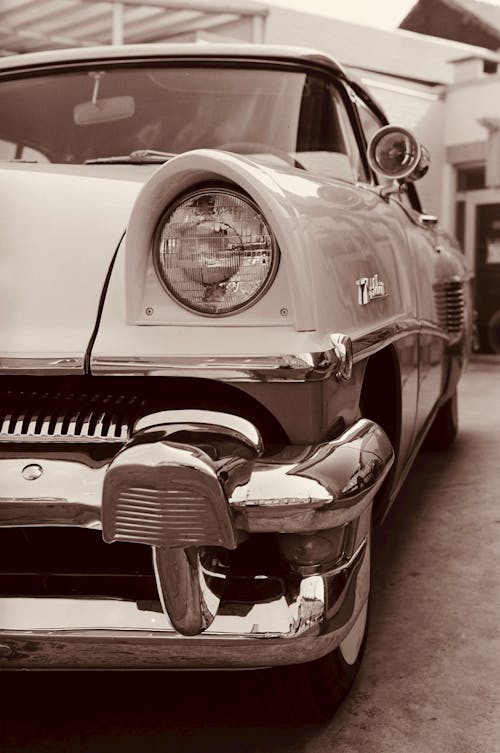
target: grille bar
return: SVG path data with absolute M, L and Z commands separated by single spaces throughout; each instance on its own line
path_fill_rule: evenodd
M 129 438 L 131 428 L 144 401 L 137 395 L 118 395 L 105 392 L 101 393 L 57 392 L 52 393 L 30 390 L 9 390 L 4 394 L 0 411 L 0 441 L 19 442 L 52 442 L 57 441 L 104 442 L 123 443 Z
M 436 289 L 436 309 L 440 326 L 451 335 L 460 335 L 464 327 L 465 305 L 465 299 L 462 281 L 457 281 L 453 280 L 446 283 Z

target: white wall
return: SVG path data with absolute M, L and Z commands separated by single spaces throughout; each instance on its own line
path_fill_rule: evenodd
M 448 88 L 446 96 L 444 140 L 445 146 L 450 146 L 487 140 L 488 135 L 486 129 L 477 122 L 478 118 L 485 117 L 500 118 L 500 76 L 496 74 L 470 82 L 457 84 Z

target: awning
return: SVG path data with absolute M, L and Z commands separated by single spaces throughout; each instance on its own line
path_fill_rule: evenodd
M 264 4 L 248 0 L 144 0 L 122 0 L 115 2 L 96 0 L 3 0 L 0 4 L 0 54 L 4 55 L 59 48 L 113 44 L 154 42 L 195 39 L 202 33 L 216 33 L 235 24 L 246 22 L 243 41 L 263 42 L 264 23 L 268 10 Z

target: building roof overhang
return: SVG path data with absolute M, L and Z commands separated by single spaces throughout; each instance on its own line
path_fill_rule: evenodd
M 245 18 L 261 20 L 268 15 L 268 6 L 255 0 L 2 0 L 0 7 L 0 55 L 26 53 L 46 49 L 107 44 L 135 43 L 164 40 L 181 35 L 212 30 Z

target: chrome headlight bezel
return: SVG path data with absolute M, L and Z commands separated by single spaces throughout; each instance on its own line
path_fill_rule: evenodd
M 280 251 L 274 234 L 264 214 L 252 198 L 242 190 L 236 187 L 217 184 L 204 184 L 182 194 L 174 201 L 170 203 L 157 222 L 152 242 L 152 255 L 155 272 L 158 279 L 163 288 L 178 305 L 194 314 L 210 318 L 218 318 L 236 315 L 256 305 L 268 291 L 276 277 L 280 261 Z M 208 195 L 226 195 L 245 203 L 256 215 L 264 226 L 270 239 L 270 253 L 271 261 L 267 275 L 257 291 L 239 304 L 227 310 L 217 311 L 208 311 L 187 302 L 178 295 L 166 278 L 160 256 L 160 246 L 164 229 L 169 219 L 180 206 L 194 199 L 203 197 Z

